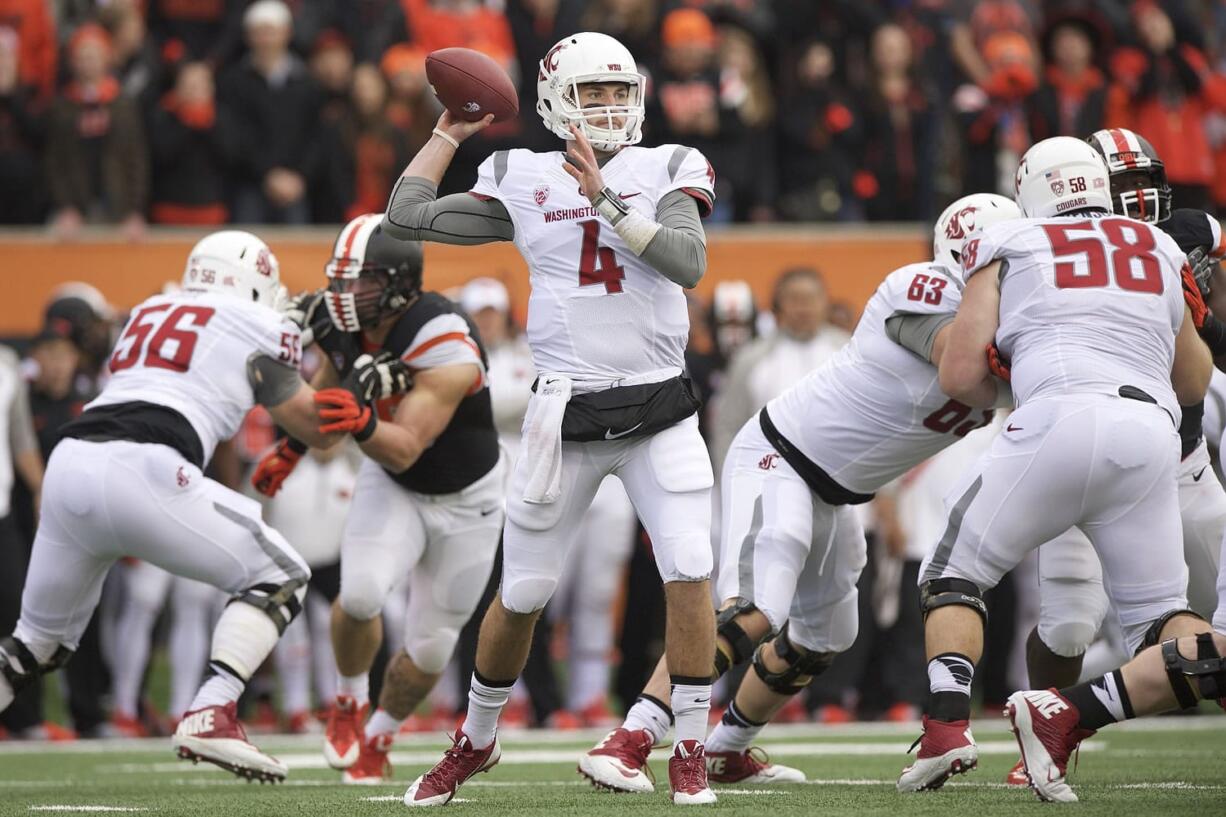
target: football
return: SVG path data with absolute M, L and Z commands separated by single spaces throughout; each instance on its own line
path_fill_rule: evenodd
M 518 114 L 518 97 L 516 89 L 509 76 L 493 59 L 481 52 L 467 48 L 453 47 L 434 51 L 427 56 L 425 67 L 427 78 L 438 98 L 453 115 L 467 121 L 477 121 L 492 113 L 497 121 L 509 120 Z

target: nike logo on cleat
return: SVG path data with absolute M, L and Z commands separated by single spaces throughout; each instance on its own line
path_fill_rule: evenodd
M 179 727 L 179 731 L 185 734 L 193 735 L 212 731 L 214 728 L 214 710 L 210 708 L 202 711 L 191 714 L 184 718 Z

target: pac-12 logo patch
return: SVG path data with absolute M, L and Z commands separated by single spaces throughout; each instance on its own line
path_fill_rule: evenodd
M 533 199 L 538 206 L 542 206 L 548 200 L 550 193 L 550 189 L 548 185 L 539 185 L 533 189 Z
M 179 487 L 187 487 L 190 482 L 190 477 L 184 467 L 180 466 L 177 471 L 176 476 L 176 482 Z

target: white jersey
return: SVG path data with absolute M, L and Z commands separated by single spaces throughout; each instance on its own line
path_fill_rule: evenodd
M 689 328 L 688 311 L 682 287 L 661 275 L 628 248 L 609 223 L 601 218 L 564 169 L 564 153 L 555 151 L 540 153 L 521 149 L 495 152 L 481 164 L 472 194 L 498 199 L 510 214 L 514 227 L 514 241 L 529 268 L 531 289 L 526 330 L 537 372 L 563 374 L 577 381 L 608 381 L 641 376 L 647 382 L 681 374 Z M 654 221 L 659 201 L 672 190 L 686 190 L 708 206 L 713 200 L 713 172 L 700 151 L 676 145 L 665 145 L 653 148 L 625 147 L 601 167 L 603 181 L 627 203 Z
M 181 414 L 198 434 L 206 463 L 218 443 L 235 435 L 248 411 L 256 404 L 255 395 L 248 373 L 248 360 L 256 356 L 267 356 L 297 370 L 301 355 L 300 329 L 273 309 L 226 294 L 184 291 L 170 295 L 156 295 L 134 308 L 109 360 L 111 377 L 101 394 L 85 408 L 140 401 L 168 407 Z
M 870 298 L 850 342 L 826 364 L 768 404 L 766 409 L 776 428 L 786 439 L 841 486 L 856 493 L 870 494 L 923 460 L 991 421 L 993 411 L 970 408 L 940 392 L 937 368 L 887 337 L 885 321 L 896 314 L 954 315 L 962 297 L 956 281 L 933 263 L 907 265 L 891 273 Z
M 1011 362 L 1011 382 L 1017 406 L 1044 397 L 1082 393 L 1116 395 L 1123 385 L 1142 389 L 1168 411 L 1178 426 L 1181 412 L 1170 381 L 1176 335 L 1182 323 L 1185 308 L 1180 275 L 1187 258 L 1172 239 L 1156 227 L 1128 218 L 1111 216 L 1102 218 L 1070 217 L 1014 220 L 995 224 L 964 244 L 962 256 L 966 279 L 995 260 L 1006 262 L 1000 286 L 1000 323 L 996 336 L 997 347 Z

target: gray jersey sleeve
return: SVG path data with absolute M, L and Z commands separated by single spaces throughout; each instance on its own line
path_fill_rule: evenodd
M 936 336 L 939 330 L 953 321 L 955 314 L 921 314 L 897 312 L 885 320 L 885 330 L 888 337 L 924 360 L 929 362 Z
M 695 286 L 704 275 L 707 261 L 704 230 L 700 219 L 698 202 L 690 195 L 681 190 L 673 190 L 663 196 L 657 207 L 657 222 L 662 226 L 645 248 L 641 257 L 661 274 L 682 286 L 688 288 Z
M 471 245 L 514 240 L 513 223 L 504 205 L 496 199 L 479 197 L 468 193 L 459 193 L 437 198 L 437 185 L 422 177 L 401 177 L 393 192 L 382 225 L 389 235 L 402 240 L 420 240 L 461 245 Z
M 10 453 L 14 456 L 22 454 L 32 450 L 37 451 L 39 446 L 32 418 L 27 386 L 23 379 L 18 377 L 17 386 L 14 390 L 13 397 L 9 411 L 9 435 Z
M 252 386 L 256 402 L 266 407 L 273 408 L 283 403 L 295 394 L 304 382 L 298 370 L 265 354 L 255 353 L 248 358 L 247 365 L 248 379 Z

